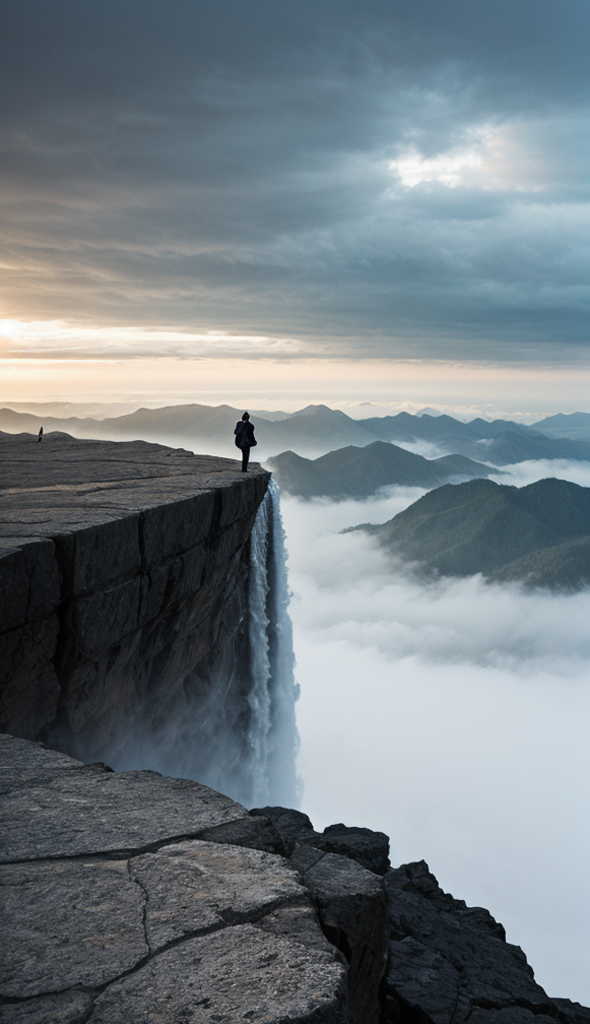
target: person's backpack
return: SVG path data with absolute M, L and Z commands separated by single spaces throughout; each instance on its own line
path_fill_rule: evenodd
M 249 432 L 250 421 L 239 421 L 237 424 L 234 432 L 235 436 L 235 445 L 241 449 L 244 447 L 252 447 L 257 445 L 257 442 L 253 435 L 253 426 Z
M 239 421 L 236 426 L 234 433 L 235 433 L 235 445 L 241 449 L 248 441 L 246 426 L 246 421 Z

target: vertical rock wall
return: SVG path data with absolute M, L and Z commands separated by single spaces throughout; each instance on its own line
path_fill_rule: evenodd
M 251 617 L 252 533 L 270 478 L 257 466 L 244 476 L 234 462 L 146 444 L 77 441 L 62 435 L 49 435 L 41 446 L 26 434 L 0 443 L 4 471 L 0 496 L 0 584 L 4 597 L 0 622 L 0 728 L 19 737 L 45 739 L 53 746 L 90 761 L 104 760 L 118 767 L 146 767 L 201 779 L 247 803 L 262 798 L 250 771 L 254 689 Z M 294 720 L 284 760 L 291 763 L 280 798 L 294 801 Z

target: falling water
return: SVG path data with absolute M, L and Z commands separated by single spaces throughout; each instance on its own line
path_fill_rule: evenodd
M 288 609 L 289 596 L 287 579 L 285 538 L 280 511 L 279 489 L 272 479 L 269 489 L 259 510 L 252 536 L 249 588 L 249 630 L 252 684 L 248 697 L 251 714 L 248 735 L 254 802 L 294 805 L 297 800 L 297 783 L 295 773 L 295 748 L 297 741 L 294 705 L 297 693 L 294 675 L 293 636 Z
M 295 682 L 292 629 L 288 611 L 289 598 L 286 567 L 286 553 L 277 486 L 272 481 L 259 509 L 250 539 L 249 560 L 238 554 L 227 582 L 228 591 L 215 650 L 208 659 L 164 689 L 150 680 L 132 713 L 120 720 L 117 734 L 108 744 L 86 743 L 84 749 L 69 747 L 67 751 L 87 761 L 104 761 L 116 770 L 151 769 L 170 776 L 195 779 L 251 807 L 270 803 L 297 806 L 299 795 L 294 761 L 298 742 L 295 718 L 295 703 L 298 693 Z

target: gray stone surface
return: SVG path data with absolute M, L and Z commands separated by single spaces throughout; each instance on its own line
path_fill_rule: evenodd
M 260 928 L 273 934 L 281 935 L 295 941 L 299 942 L 308 949 L 318 949 L 329 952 L 332 956 L 336 954 L 338 960 L 346 967 L 346 959 L 325 937 L 318 926 L 319 921 L 316 909 L 311 905 L 296 905 L 280 907 L 268 914 L 257 923 Z
M 142 772 L 114 773 L 100 766 L 88 766 L 36 744 L 11 737 L 1 737 L 0 753 L 9 791 L 2 796 L 0 808 L 9 825 L 9 855 L 23 860 L 0 865 L 0 888 L 4 955 L 0 975 L 0 1024 L 127 1024 L 265 1020 L 269 1024 L 347 1024 L 347 969 L 338 952 L 325 940 L 308 890 L 286 858 L 258 849 L 178 836 L 246 823 L 255 842 L 272 827 L 267 819 L 250 817 L 242 806 L 198 784 Z M 143 852 L 148 843 L 159 844 L 156 850 Z
M 0 1005 L 0 1024 L 85 1024 L 93 1004 L 93 999 L 90 993 L 72 990 L 71 991 Z
M 303 878 L 315 902 L 325 934 L 345 955 L 349 964 L 349 1013 L 352 1024 L 377 1024 L 380 1018 L 379 987 L 386 966 L 387 944 L 385 897 L 382 879 L 349 858 L 327 852 L 304 872 Z
M 546 1016 L 545 1014 L 535 1014 L 526 1008 L 517 1006 L 512 1006 L 499 1010 L 476 1007 L 469 1018 L 470 1024 L 555 1024 L 555 1018 Z
M 557 1009 L 568 1022 L 568 1024 L 590 1024 L 590 1008 L 582 1006 L 581 1004 L 565 998 L 554 998 L 553 1002 Z
M 129 873 L 145 892 L 147 901 L 145 922 L 146 936 L 151 952 L 155 952 L 185 936 L 211 931 L 224 926 L 255 921 L 282 905 L 298 903 L 309 906 L 309 896 L 296 871 L 290 868 L 282 857 L 256 850 L 199 841 L 191 841 L 168 846 L 154 853 L 134 858 L 129 862 Z
M 255 816 L 232 821 L 206 829 L 200 834 L 199 838 L 212 842 L 232 844 L 284 855 L 285 851 L 280 835 L 270 820 L 262 816 Z
M 237 461 L 210 457 L 142 442 L 82 441 L 60 434 L 48 434 L 41 445 L 32 435 L 1 435 L 2 478 L 0 482 L 0 729 L 32 740 L 46 734 L 53 744 L 74 753 L 93 744 L 98 751 L 116 741 L 122 724 L 143 701 L 145 693 L 166 692 L 179 678 L 212 658 L 227 593 L 244 584 L 238 561 L 250 535 L 256 512 L 268 485 L 269 475 L 256 464 L 244 475 Z
M 161 954 L 136 973 L 113 985 L 97 1000 L 88 1024 L 128 1024 L 141 1021 L 176 1024 L 234 1023 L 251 1020 L 282 1024 L 346 1024 L 344 970 L 330 954 L 315 950 L 310 953 L 301 944 L 268 933 L 251 925 L 240 925 L 200 938 L 194 938 Z
M 4 953 L 0 970 L 0 996 L 22 998 L 79 986 L 101 986 L 129 971 L 147 957 L 149 951 L 144 931 L 143 916 L 146 900 L 144 891 L 130 875 L 125 861 L 95 861 L 40 862 L 24 865 L 4 866 L 0 873 L 1 924 L 4 943 Z
M 283 842 L 286 854 L 291 856 L 298 845 L 309 845 L 320 851 L 338 854 L 354 860 L 369 871 L 383 875 L 390 868 L 389 855 L 389 838 L 383 833 L 361 827 L 349 826 L 339 823 L 326 827 L 322 833 L 316 833 L 308 816 L 300 811 L 278 806 L 268 806 L 261 808 L 254 808 L 249 812 L 253 815 L 264 815 L 272 821 Z M 303 855 L 300 850 L 297 856 L 301 859 Z
M 316 833 L 308 816 L 302 812 L 297 810 L 280 806 L 266 806 L 261 808 L 252 808 L 249 813 L 253 816 L 264 816 L 272 822 L 280 836 L 284 846 L 286 854 L 290 856 L 297 843 L 308 843 L 315 846 L 314 840 L 320 840 L 320 834 Z
M 389 838 L 383 833 L 360 827 L 352 827 L 339 823 L 326 827 L 319 840 L 319 848 L 325 851 L 342 855 L 351 858 L 368 870 L 383 876 L 390 866 L 389 857 Z M 314 845 L 318 845 L 318 841 L 314 841 Z
M 474 1019 L 475 1010 L 507 1011 L 497 1022 L 511 1021 L 509 1012 L 516 1013 L 517 1007 L 538 1015 L 558 1016 L 556 1006 L 537 983 L 521 949 L 505 941 L 504 930 L 484 908 L 468 908 L 464 903 L 443 892 L 423 861 L 387 872 L 384 882 L 387 893 L 390 953 L 386 982 L 388 996 L 391 1001 L 390 1020 L 395 1021 L 400 1015 L 417 1015 L 433 1024 L 461 1024 Z M 490 1024 L 497 1017 L 489 1016 Z M 522 1018 L 515 1016 L 515 1024 Z
M 388 992 L 395 995 L 397 1006 L 402 1005 L 410 1012 L 420 1012 L 433 1024 L 451 1024 L 457 1003 L 459 988 L 459 971 L 440 954 L 408 936 L 402 940 L 390 942 L 386 983 Z
M 167 778 L 152 772 L 113 773 L 101 767 L 85 766 L 56 752 L 56 765 L 51 765 L 48 752 L 35 744 L 27 743 L 30 748 L 27 767 L 25 741 L 2 736 L 0 754 L 9 774 L 12 750 L 22 771 L 31 778 L 31 783 L 4 794 L 1 801 L 3 826 L 0 842 L 0 861 L 5 863 L 50 858 L 70 857 L 105 852 L 123 854 L 128 851 L 140 851 L 170 839 L 199 835 L 207 828 L 248 817 L 246 809 L 229 798 L 193 781 Z
M 10 794 L 22 788 L 26 789 L 38 784 L 47 784 L 58 779 L 65 780 L 69 778 L 75 779 L 81 772 L 86 773 L 90 767 L 66 754 L 50 749 L 39 743 L 32 744 L 27 740 L 0 733 L 0 763 L 2 770 L 0 774 L 0 794 Z

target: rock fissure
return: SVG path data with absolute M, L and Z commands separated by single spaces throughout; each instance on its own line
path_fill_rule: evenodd
M 21 997 L 15 996 L 6 996 L 0 993 L 0 1006 L 25 1004 L 41 997 L 57 996 L 79 990 L 95 999 L 112 986 L 138 973 L 152 961 L 169 952 L 196 938 L 201 938 L 235 926 L 236 925 L 220 923 L 206 928 L 196 929 L 185 934 L 171 941 L 157 950 L 150 951 L 132 967 L 114 976 L 103 984 L 82 986 L 74 985 L 61 988 L 51 988 L 36 992 L 31 995 Z
M 147 912 L 149 900 L 149 893 L 147 889 L 142 883 L 141 879 L 133 875 L 131 867 L 131 859 L 126 862 L 128 874 L 130 878 L 141 890 L 144 896 L 144 902 L 142 910 L 142 923 L 145 943 L 148 950 L 148 956 L 152 956 L 152 951 L 148 936 L 147 925 Z

